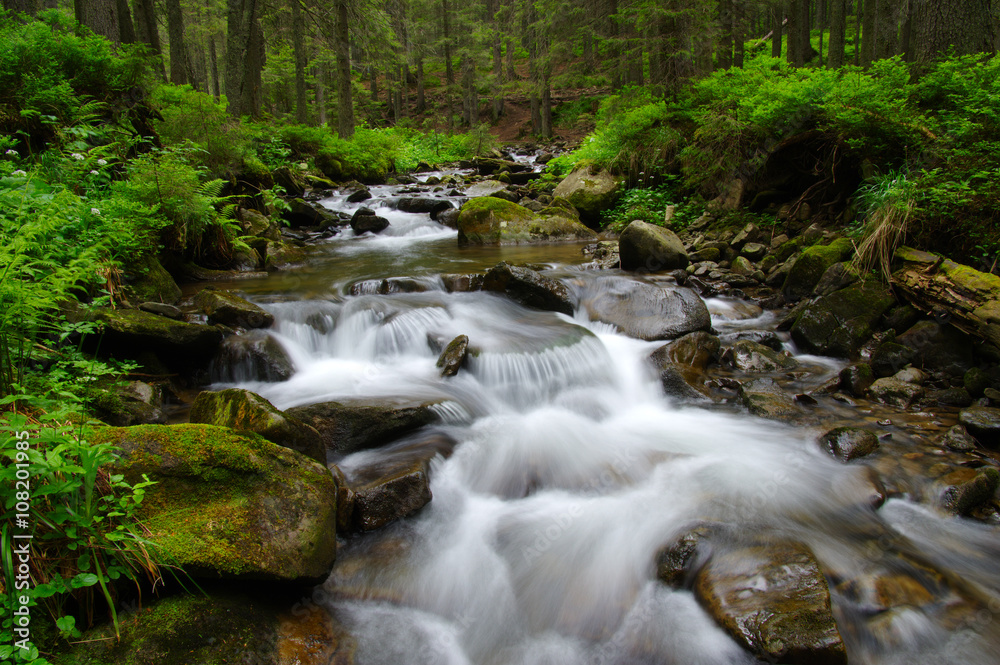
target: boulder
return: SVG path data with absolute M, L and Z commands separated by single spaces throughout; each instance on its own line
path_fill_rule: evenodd
M 642 221 L 636 220 L 629 224 L 618 239 L 622 270 L 642 270 L 650 272 L 667 271 L 686 268 L 689 260 L 683 244 L 674 232 Z
M 149 537 L 172 562 L 193 576 L 210 578 L 229 577 L 268 580 L 319 580 L 327 576 L 336 555 L 336 486 L 328 469 L 313 460 L 256 435 L 208 425 L 189 424 L 168 426 L 162 425 L 96 429 L 91 442 L 113 444 L 120 455 L 110 468 L 134 485 L 147 477 L 157 484 L 147 487 L 136 516 L 149 531 Z
M 461 214 L 459 209 L 455 208 L 451 208 L 438 213 L 435 221 L 444 226 L 457 230 L 458 226 L 458 220 Z
M 223 337 L 222 331 L 218 327 L 181 322 L 139 310 L 99 308 L 92 311 L 93 320 L 104 327 L 103 347 L 118 357 L 136 357 L 139 353 L 152 352 L 174 364 L 189 365 L 201 364 L 208 361 L 218 349 Z
M 863 397 L 876 378 L 870 365 L 863 363 L 847 366 L 839 372 L 840 386 L 855 397 Z
M 340 220 L 335 213 L 319 204 L 307 202 L 299 197 L 288 202 L 289 209 L 282 212 L 282 217 L 293 227 L 311 227 L 336 226 L 340 224 Z
M 538 242 L 579 240 L 595 238 L 594 232 L 583 225 L 565 210 L 548 208 L 541 213 L 535 213 L 515 203 L 491 196 L 472 199 L 461 208 L 458 220 L 458 240 L 460 245 L 508 245 Z
M 871 369 L 877 377 L 885 377 L 892 376 L 916 360 L 916 354 L 912 349 L 897 343 L 891 339 L 887 339 L 877 346 L 871 358 Z
M 764 258 L 768 251 L 768 249 L 765 245 L 758 243 L 751 242 L 744 245 L 741 251 L 741 255 L 750 261 L 757 262 Z
M 362 188 L 355 191 L 348 196 L 346 200 L 349 203 L 359 203 L 371 199 L 372 196 L 369 190 L 365 188 Z
M 968 452 L 976 449 L 977 443 L 975 439 L 971 436 L 963 425 L 955 425 L 948 430 L 939 440 L 939 444 L 952 450 L 960 452 Z
M 708 331 L 711 327 L 711 318 L 704 301 L 690 289 L 667 286 L 659 286 L 623 277 L 609 277 L 602 279 L 596 284 L 596 288 L 582 297 L 580 307 L 586 310 L 591 320 L 597 320 L 614 325 L 627 335 L 648 341 L 672 340 L 695 331 Z
M 230 326 L 250 329 L 257 328 L 267 328 L 273 324 L 274 318 L 271 313 L 248 301 L 232 293 L 205 289 L 198 293 L 195 297 L 194 302 L 208 318 L 209 322 Z
M 243 389 L 225 389 L 217 392 L 203 391 L 197 395 L 191 407 L 189 417 L 191 423 L 202 423 L 255 433 L 274 443 L 297 451 L 321 464 L 326 465 L 326 452 L 317 430 L 277 410 L 268 400 L 257 394 Z
M 657 372 L 664 394 L 670 397 L 685 400 L 693 400 L 700 401 L 706 396 L 690 384 L 697 381 L 698 373 L 689 367 L 679 366 L 670 359 L 669 345 L 664 345 L 650 354 L 649 359 Z
M 275 184 L 281 186 L 285 191 L 285 195 L 292 197 L 303 197 L 308 183 L 303 173 L 300 169 L 290 167 L 286 165 L 278 168 L 271 172 Z
M 459 335 L 450 342 L 440 355 L 436 364 L 441 371 L 441 376 L 445 377 L 456 375 L 465 362 L 468 352 L 469 338 L 465 335 Z
M 808 352 L 823 355 L 842 357 L 856 357 L 862 345 L 873 333 L 876 325 L 882 316 L 895 302 L 893 296 L 884 288 L 872 282 L 847 288 L 820 298 L 803 308 L 791 328 L 792 337 L 798 345 Z
M 732 366 L 745 373 L 760 373 L 779 372 L 792 369 L 798 365 L 794 359 L 782 353 L 750 340 L 741 340 L 725 351 L 722 357 L 724 362 L 728 362 Z
M 380 447 L 390 443 L 427 425 L 438 422 L 439 417 L 430 404 L 410 405 L 380 405 L 328 402 L 286 409 L 285 414 L 312 426 L 319 432 L 325 447 L 342 456 L 362 450 Z
M 397 461 L 391 460 L 370 465 L 354 471 L 341 486 L 337 502 L 342 505 L 340 513 L 341 528 L 348 531 L 359 532 L 372 531 L 416 512 L 432 500 L 427 460 L 404 459 Z
M 165 424 L 167 420 L 162 410 L 162 391 L 156 386 L 138 381 L 132 381 L 124 384 L 113 384 L 107 389 L 96 388 L 92 403 L 98 417 L 107 424 L 117 426 L 126 426 L 146 424 Z
M 941 506 L 947 511 L 961 515 L 968 515 L 978 507 L 992 500 L 1000 484 L 1000 473 L 995 467 L 986 467 L 981 469 L 961 468 L 943 477 L 940 482 L 946 486 L 940 498 Z
M 350 225 L 355 234 L 360 235 L 367 232 L 374 234 L 380 233 L 389 227 L 390 223 L 386 218 L 371 214 L 360 215 L 356 214 L 351 219 Z
M 122 279 L 122 291 L 127 299 L 134 304 L 140 302 L 150 301 L 169 304 L 175 304 L 180 300 L 182 293 L 174 279 L 164 267 L 156 256 L 149 254 L 144 254 L 125 263 Z
M 913 403 L 923 395 L 924 391 L 920 386 L 905 382 L 893 377 L 879 378 L 869 387 L 868 391 L 871 398 L 881 403 L 905 409 L 910 407 Z
M 564 284 L 528 268 L 511 265 L 505 262 L 501 262 L 488 271 L 483 279 L 482 289 L 502 294 L 525 306 L 550 311 L 554 311 L 572 315 L 575 306 L 568 290 Z
M 566 198 L 579 212 L 582 219 L 592 225 L 599 224 L 601 213 L 612 208 L 619 197 L 622 184 L 620 179 L 606 171 L 603 171 L 591 166 L 585 166 L 576 169 L 560 182 L 552 193 L 556 197 Z
M 699 372 L 704 372 L 715 360 L 721 347 L 720 338 L 703 331 L 696 331 L 680 337 L 664 347 L 667 358 L 672 362 L 683 367 L 688 367 Z
M 508 185 L 496 180 L 483 180 L 469 186 L 465 191 L 465 195 L 470 198 L 485 197 L 491 196 L 498 192 L 507 190 Z
M 288 380 L 295 372 L 294 366 L 286 351 L 275 338 L 260 329 L 239 335 L 233 335 L 225 339 L 209 366 L 209 373 L 214 381 L 233 383 L 247 381 L 279 382 Z
M 847 260 L 852 256 L 854 249 L 853 243 L 848 239 L 841 238 L 834 241 L 828 245 L 824 246 L 817 245 L 806 249 L 792 265 L 782 288 L 783 294 L 788 301 L 793 302 L 811 295 L 814 289 L 829 268 L 836 263 Z
M 962 375 L 973 366 L 975 342 L 973 338 L 949 324 L 945 324 L 930 320 L 918 322 L 897 337 L 896 342 L 910 350 L 913 363 L 931 371 L 940 371 L 956 375 Z
M 801 411 L 792 397 L 783 390 L 772 378 L 761 378 L 741 383 L 738 393 L 740 400 L 750 413 L 757 416 L 772 419 L 783 419 L 798 415 Z
M 869 430 L 853 427 L 838 427 L 827 432 L 819 439 L 818 443 L 825 452 L 845 463 L 855 459 L 869 455 L 879 448 L 878 436 Z
M 592 257 L 592 265 L 602 270 L 615 269 L 620 267 L 620 262 L 619 243 L 612 241 L 602 241 L 585 247 L 583 253 Z
M 975 406 L 961 411 L 959 415 L 959 423 L 963 425 L 972 436 L 985 446 L 995 447 L 1000 446 L 1000 408 L 981 406 Z
M 445 199 L 426 197 L 404 197 L 399 199 L 397 205 L 397 209 L 403 212 L 429 214 L 432 219 L 436 219 L 437 215 L 454 207 L 450 200 Z
M 281 241 L 276 243 L 270 243 L 266 249 L 265 266 L 267 271 L 284 271 L 298 266 L 305 262 L 307 254 L 306 249 L 299 245 L 285 241 Z
M 754 274 L 757 270 L 750 260 L 742 256 L 740 256 L 733 260 L 730 270 L 737 275 L 742 276 L 749 276 Z
M 851 262 L 839 262 L 830 266 L 823 274 L 813 291 L 813 296 L 824 296 L 845 288 L 855 283 L 860 279 L 860 275 Z

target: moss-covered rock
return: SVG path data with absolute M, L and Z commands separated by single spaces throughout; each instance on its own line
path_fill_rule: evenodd
M 649 272 L 665 271 L 686 268 L 689 262 L 688 256 L 683 244 L 674 232 L 639 220 L 630 223 L 622 233 L 619 240 L 619 248 L 622 270 L 641 270 Z
M 895 302 L 894 297 L 882 286 L 870 282 L 863 285 L 850 287 L 820 298 L 803 309 L 792 326 L 791 333 L 796 343 L 810 353 L 842 357 L 856 357 L 861 346 L 873 333 L 876 325 L 882 316 Z
M 845 463 L 857 458 L 869 455 L 878 449 L 879 443 L 878 438 L 874 433 L 867 429 L 852 427 L 839 427 L 826 432 L 819 440 L 819 446 L 827 453 Z
M 795 368 L 798 364 L 794 359 L 787 355 L 751 340 L 741 340 L 725 351 L 722 357 L 724 362 L 745 373 L 766 373 L 786 371 Z
M 326 465 L 326 452 L 318 432 L 310 426 L 278 410 L 267 400 L 258 394 L 242 389 L 227 389 L 217 392 L 203 391 L 197 396 L 190 409 L 190 422 L 214 425 L 255 433 L 274 443 L 297 451 L 322 464 Z
M 464 245 L 506 245 L 553 241 L 579 240 L 593 238 L 595 234 L 564 210 L 557 208 L 550 214 L 537 214 L 515 203 L 491 196 L 473 198 L 463 206 L 458 217 L 458 242 Z
M 156 256 L 149 254 L 143 254 L 133 260 L 126 262 L 123 278 L 123 291 L 127 299 L 134 305 L 143 302 L 156 302 L 174 304 L 180 300 L 182 293 L 174 278 L 167 271 Z
M 439 417 L 429 404 L 409 405 L 403 406 L 397 405 L 347 404 L 336 402 L 328 402 L 287 409 L 286 414 L 310 425 L 320 432 L 325 447 L 343 455 L 388 444 L 427 425 L 438 422 Z
M 894 377 L 879 378 L 869 387 L 868 392 L 871 398 L 881 403 L 905 409 L 909 407 L 924 394 L 924 389 L 918 385 L 908 383 Z
M 305 193 L 308 183 L 302 170 L 286 165 L 278 168 L 272 172 L 272 176 L 275 183 L 283 188 L 287 196 L 294 197 L 300 197 Z
M 222 331 L 216 327 L 176 321 L 169 318 L 138 310 L 99 308 L 92 313 L 94 321 L 104 326 L 103 348 L 120 357 L 135 357 L 141 353 L 149 351 L 176 364 L 194 364 L 207 362 L 218 349 L 223 337 Z
M 271 271 L 284 271 L 303 264 L 306 260 L 307 252 L 305 248 L 285 241 L 274 243 L 270 243 L 267 248 L 266 252 L 265 263 L 266 270 Z
M 137 381 L 133 381 L 124 384 L 108 386 L 104 388 L 98 388 L 96 396 L 91 401 L 97 416 L 105 423 L 116 426 L 126 426 L 142 424 L 166 424 L 166 418 L 162 410 L 162 394 L 157 386 Z
M 550 311 L 572 314 L 574 310 L 574 303 L 566 286 L 560 282 L 525 267 L 511 265 L 505 262 L 501 262 L 489 270 L 483 278 L 482 289 L 502 294 L 525 306 Z
M 195 296 L 194 302 L 208 318 L 210 323 L 217 323 L 229 326 L 252 329 L 269 327 L 274 322 L 274 316 L 260 307 L 232 293 L 210 289 L 204 289 Z
M 941 495 L 940 501 L 943 508 L 956 514 L 967 515 L 981 505 L 992 500 L 1000 484 L 1000 473 L 996 468 L 987 467 L 982 469 L 961 468 L 942 478 L 941 482 L 946 486 Z
M 1000 408 L 980 406 L 964 409 L 960 414 L 959 421 L 982 445 L 993 447 L 1000 447 Z
M 788 301 L 793 302 L 810 295 L 820 281 L 824 274 L 832 265 L 848 259 L 853 255 L 854 249 L 853 243 L 849 239 L 840 238 L 825 246 L 817 245 L 806 249 L 792 265 L 782 288 L 783 294 Z
M 579 211 L 581 218 L 591 224 L 599 222 L 601 213 L 613 207 L 620 195 L 622 183 L 620 178 L 591 166 L 583 166 L 575 170 L 560 182 L 554 190 L 553 195 L 567 200 Z
M 441 375 L 445 377 L 456 375 L 465 362 L 468 353 L 469 339 L 467 335 L 459 335 L 451 341 L 439 356 L 436 366 L 441 370 Z
M 772 378 L 761 378 L 746 382 L 741 384 L 738 393 L 740 400 L 750 413 L 760 417 L 772 419 L 786 419 L 797 415 L 802 412 L 791 396 L 784 391 Z
M 336 486 L 328 469 L 296 452 L 277 445 L 257 435 L 209 425 L 166 425 L 94 429 L 91 441 L 112 443 L 121 454 L 112 469 L 134 484 L 147 477 L 157 483 L 147 489 L 137 517 L 150 530 L 149 538 L 165 556 L 183 567 L 190 574 L 207 578 L 230 577 L 279 580 L 320 579 L 330 571 L 336 555 Z

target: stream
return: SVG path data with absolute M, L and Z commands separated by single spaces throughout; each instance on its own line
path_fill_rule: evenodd
M 689 590 L 675 590 L 655 579 L 656 552 L 700 522 L 722 523 L 758 537 L 804 542 L 814 552 L 830 585 L 834 614 L 851 663 L 996 663 L 1000 657 L 1000 540 L 996 527 L 937 512 L 913 489 L 896 494 L 877 510 L 870 504 L 868 462 L 841 463 L 818 448 L 815 438 L 833 425 L 795 426 L 749 416 L 731 403 L 683 402 L 667 397 L 647 356 L 665 343 L 628 338 L 579 309 L 572 316 L 528 309 L 494 293 L 448 291 L 443 275 L 481 272 L 501 261 L 532 264 L 565 283 L 577 301 L 599 294 L 627 273 L 590 269 L 579 244 L 458 248 L 455 231 L 418 214 L 393 209 L 401 186 L 378 186 L 369 201 L 351 205 L 341 194 L 322 202 L 329 209 L 350 213 L 365 204 L 392 223 L 381 235 L 356 237 L 350 229 L 311 245 L 303 268 L 228 285 L 276 315 L 270 333 L 287 351 L 297 370 L 288 381 L 227 383 L 259 393 L 280 409 L 328 401 L 432 405 L 441 422 L 397 444 L 329 460 L 346 473 L 433 441 L 450 443 L 430 463 L 433 500 L 418 513 L 375 532 L 344 537 L 332 575 L 315 597 L 357 641 L 357 664 L 559 664 L 638 663 L 730 664 L 759 662 L 712 619 Z M 774 316 L 729 300 L 712 299 L 708 303 L 716 331 L 774 330 Z M 439 347 L 460 334 L 470 338 L 469 361 L 455 377 L 442 378 L 436 365 Z M 804 393 L 835 375 L 844 362 L 800 355 L 796 380 Z M 927 595 L 911 593 L 895 604 L 874 600 L 881 579 L 920 579 Z M 847 421 L 880 418 L 832 404 L 822 418 Z M 401 292 L 379 295 L 381 280 L 400 277 Z M 902 433 L 892 440 L 902 460 L 907 441 Z

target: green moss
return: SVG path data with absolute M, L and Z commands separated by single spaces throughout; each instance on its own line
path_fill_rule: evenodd
M 458 220 L 459 242 L 465 244 L 498 245 L 593 237 L 594 233 L 582 225 L 561 206 L 550 209 L 555 215 L 538 215 L 520 205 L 494 197 L 479 197 L 471 200 L 462 207 Z
M 840 238 L 825 246 L 817 245 L 807 248 L 795 262 L 790 270 L 783 287 L 783 293 L 788 300 L 793 301 L 809 296 L 828 268 L 836 263 L 849 259 L 855 250 L 853 244 L 849 239 Z
M 127 263 L 124 271 L 126 279 L 124 290 L 126 297 L 136 305 L 143 302 L 159 302 L 174 304 L 179 300 L 182 294 L 180 289 L 173 278 L 163 267 L 159 260 L 151 254 L 142 254 Z

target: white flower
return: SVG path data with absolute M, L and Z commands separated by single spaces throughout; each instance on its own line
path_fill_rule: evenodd
M 104 166 L 108 164 L 107 160 L 103 159 L 99 159 L 98 158 L 97 163 L 100 166 Z
M 11 174 L 14 176 L 20 176 L 22 177 L 27 175 L 25 171 L 21 170 L 16 170 Z
M 99 174 L 97 170 L 91 170 L 90 173 L 92 175 L 99 175 Z
M 12 149 L 9 149 L 4 153 L 8 156 L 15 156 L 15 157 L 19 156 L 19 154 L 16 150 Z
M 74 159 L 78 161 L 81 161 L 85 159 L 85 158 L 82 154 L 78 153 L 72 153 L 70 156 Z
M 101 214 L 99 209 L 95 208 L 91 208 L 90 211 L 92 215 L 98 216 Z

